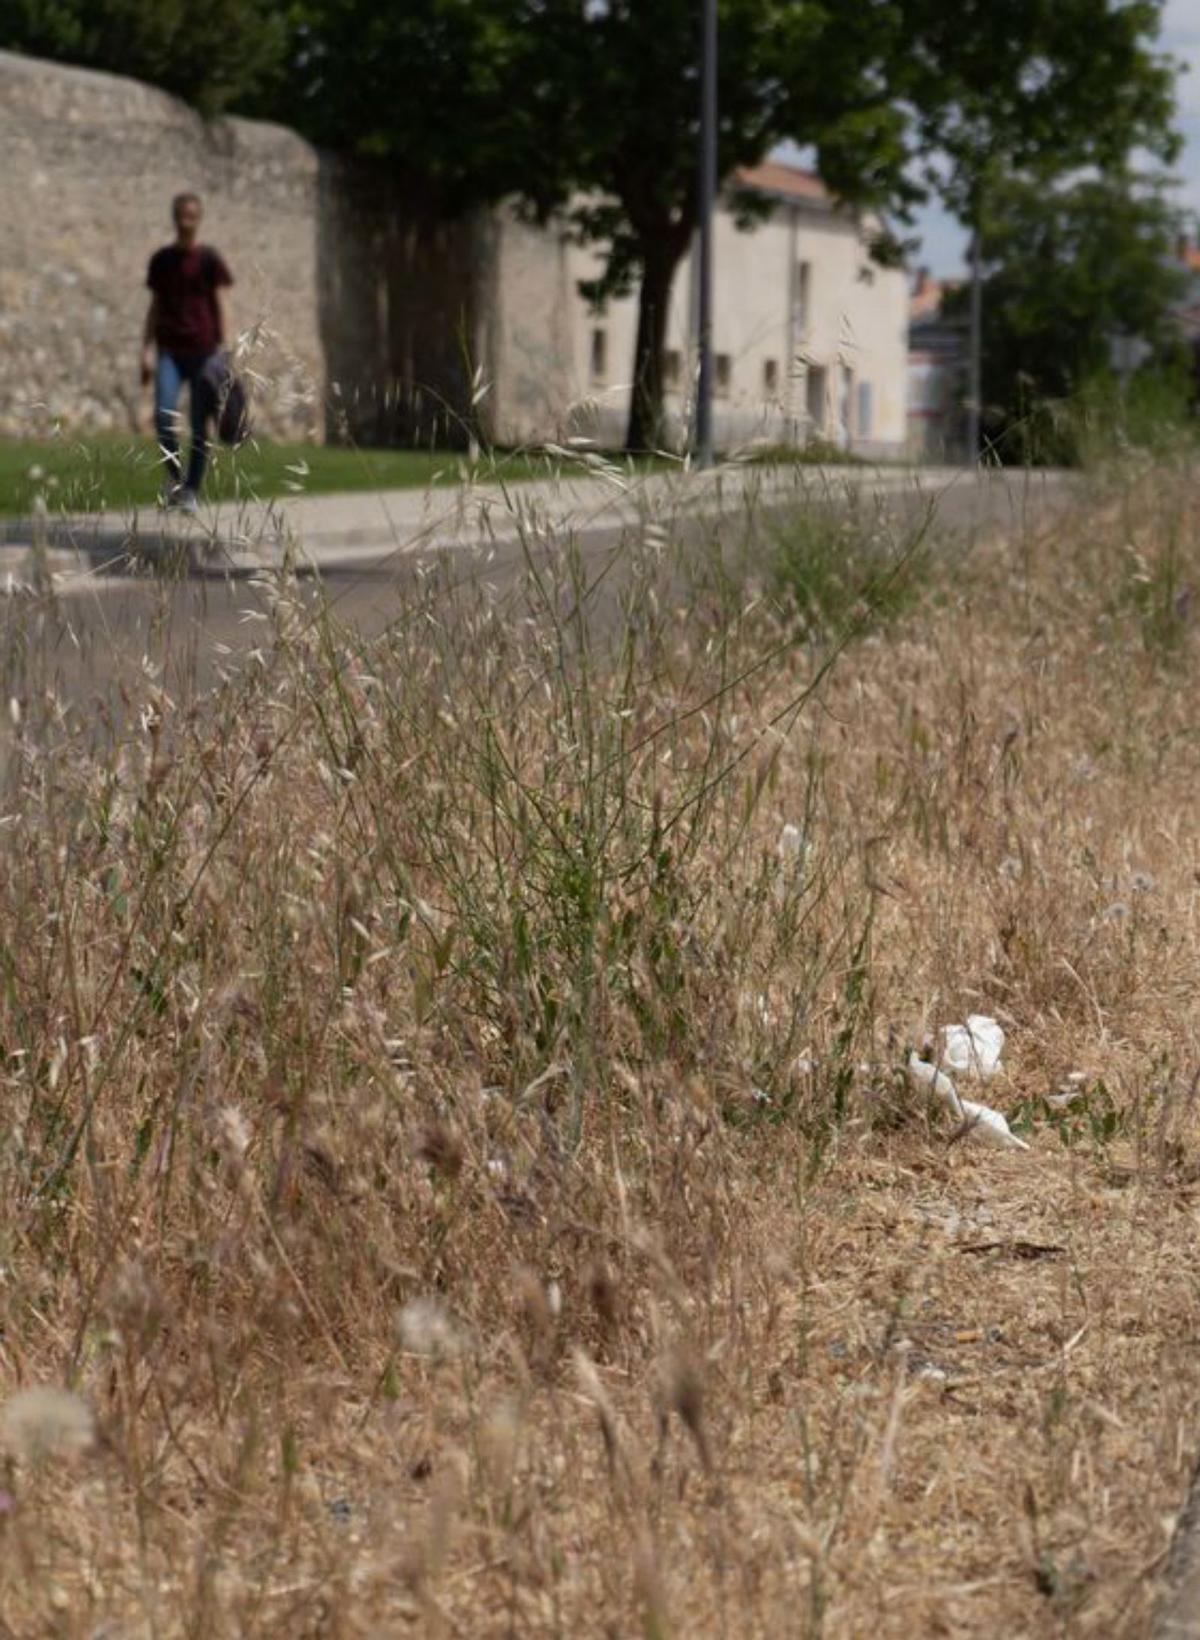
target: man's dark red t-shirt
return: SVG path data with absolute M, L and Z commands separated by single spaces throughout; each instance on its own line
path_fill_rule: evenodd
M 218 252 L 207 246 L 197 245 L 188 247 L 172 244 L 157 251 L 150 260 L 146 283 L 157 299 L 155 340 L 161 350 L 180 355 L 206 356 L 216 351 L 223 342 L 216 291 L 233 283 L 228 267 Z

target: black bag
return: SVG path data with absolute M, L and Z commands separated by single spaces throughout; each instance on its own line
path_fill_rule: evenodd
M 207 401 L 206 409 L 209 417 L 215 421 L 217 434 L 222 443 L 235 449 L 250 437 L 251 431 L 248 394 L 242 381 L 232 369 L 227 354 L 218 351 L 205 364 L 202 378 Z

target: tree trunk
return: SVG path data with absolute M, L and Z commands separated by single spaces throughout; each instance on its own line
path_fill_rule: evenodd
M 664 349 L 671 291 L 675 273 L 687 243 L 688 234 L 669 232 L 657 237 L 643 252 L 632 392 L 625 448 L 632 454 L 662 449 L 664 428 L 663 401 L 664 377 Z

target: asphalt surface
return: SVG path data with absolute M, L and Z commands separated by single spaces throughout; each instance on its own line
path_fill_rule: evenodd
M 196 699 L 226 670 L 268 641 L 271 592 L 265 578 L 246 574 L 182 574 L 175 567 L 95 581 L 70 597 L 44 597 L 27 591 L 0 600 L 0 681 L 5 697 L 24 702 L 49 690 L 84 719 L 94 713 L 101 724 L 123 713 L 132 680 L 151 672 L 179 705 Z M 367 637 L 380 632 L 410 604 L 414 577 L 436 574 L 447 589 L 484 578 L 502 597 L 524 573 L 529 562 L 561 554 L 561 540 L 550 531 L 539 542 L 536 537 L 494 539 L 490 546 L 418 544 L 363 564 L 311 566 L 298 583 L 299 596 L 312 613 L 325 606 L 339 622 Z M 862 495 L 856 504 L 847 489 L 810 503 L 824 509 L 856 505 L 880 510 L 892 541 L 921 528 L 935 538 L 962 540 L 998 530 L 1012 531 L 1044 523 L 1074 492 L 1072 481 L 1059 475 L 1015 471 L 955 476 L 936 487 L 923 489 L 891 478 L 881 485 L 861 478 Z M 682 560 L 693 542 L 740 538 L 784 527 L 797 498 L 764 499 L 750 516 L 744 508 L 715 513 L 582 518 L 572 521 L 570 531 L 579 560 L 591 580 L 606 570 L 591 618 L 602 623 L 619 609 L 624 541 L 653 529 L 673 541 Z

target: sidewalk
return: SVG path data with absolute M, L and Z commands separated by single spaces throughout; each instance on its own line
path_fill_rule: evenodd
M 300 571 L 381 571 L 397 556 L 513 542 L 524 532 L 534 538 L 603 532 L 653 522 L 664 525 L 683 517 L 739 515 L 748 507 L 841 498 L 853 491 L 872 493 L 906 491 L 930 496 L 972 477 L 960 469 L 729 465 L 701 472 L 679 470 L 631 477 L 617 469 L 514 484 L 290 496 L 265 503 L 223 503 L 203 508 L 197 517 L 157 512 L 46 516 L 37 519 L 0 521 L 0 592 L 51 585 L 59 592 L 85 590 L 139 567 L 171 568 L 177 573 L 226 576 L 254 574 L 289 560 Z

